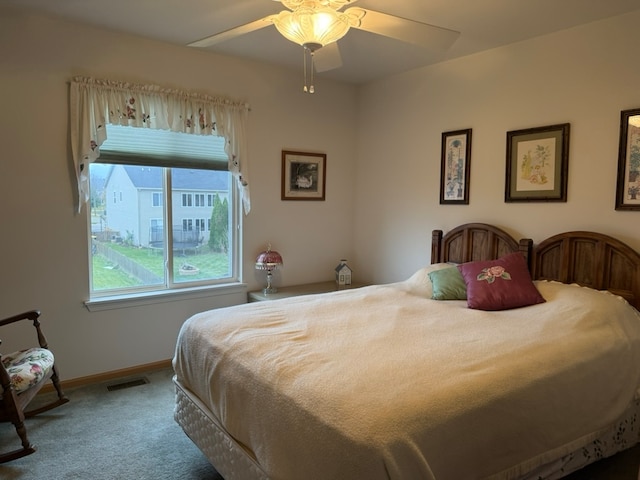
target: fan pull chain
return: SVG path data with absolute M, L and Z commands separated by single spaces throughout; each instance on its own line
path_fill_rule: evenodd
M 306 57 L 307 57 L 306 53 L 307 49 L 303 47 L 303 79 L 304 85 L 303 89 L 304 93 L 308 93 L 307 80 L 307 61 Z
M 309 93 L 313 94 L 315 90 L 314 89 L 314 52 L 312 49 L 310 52 L 311 65 L 310 70 L 310 84 Z
M 303 67 L 304 83 L 303 92 L 313 94 L 315 91 L 313 83 L 314 83 L 314 50 L 303 46 Z M 309 75 L 307 75 L 307 52 L 309 52 L 310 64 Z M 309 82 L 307 81 L 309 78 Z

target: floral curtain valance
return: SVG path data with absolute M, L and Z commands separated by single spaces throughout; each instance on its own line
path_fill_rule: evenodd
M 72 154 L 77 177 L 79 199 L 78 212 L 89 199 L 88 164 L 95 161 L 100 156 L 100 147 L 107 137 L 106 125 L 110 124 L 167 130 L 195 134 L 221 136 L 225 138 L 225 151 L 229 159 L 229 169 L 238 184 L 245 214 L 250 211 L 246 127 L 249 108 L 247 104 L 223 98 L 165 88 L 154 85 L 141 85 L 81 77 L 75 77 L 71 83 L 70 100 L 70 121 Z

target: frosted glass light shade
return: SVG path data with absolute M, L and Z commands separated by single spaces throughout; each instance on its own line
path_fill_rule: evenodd
M 339 10 L 343 7 L 355 1 L 356 0 L 279 0 L 285 7 L 291 9 L 289 10 L 294 10 L 304 5 L 318 4 L 327 6 L 335 10 Z
M 277 29 L 284 37 L 293 42 L 303 46 L 307 44 L 324 46 L 340 39 L 347 33 L 351 25 L 350 16 L 327 6 L 316 5 L 312 6 L 301 6 L 293 11 L 282 11 L 271 18 Z

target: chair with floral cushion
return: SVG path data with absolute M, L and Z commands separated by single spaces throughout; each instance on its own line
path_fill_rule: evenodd
M 34 310 L 0 320 L 0 327 L 23 320 L 30 320 L 35 328 L 39 347 L 31 348 L 6 355 L 0 354 L 0 421 L 5 422 L 9 421 L 13 423 L 22 444 L 22 448 L 0 454 L 0 464 L 9 461 L 34 453 L 37 448 L 29 442 L 24 422 L 25 418 L 36 415 L 68 402 L 60 386 L 59 379 L 52 352 L 48 348 L 47 340 L 41 330 L 39 320 L 40 312 Z M 38 408 L 26 410 L 29 403 L 50 378 L 57 393 L 57 399 Z

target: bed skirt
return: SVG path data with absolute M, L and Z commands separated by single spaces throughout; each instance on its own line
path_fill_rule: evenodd
M 231 438 L 207 407 L 194 395 L 190 392 L 174 377 L 173 380 L 176 387 L 176 403 L 174 411 L 174 419 L 182 428 L 186 434 L 208 459 L 225 480 L 241 479 L 245 480 L 268 480 L 268 477 L 253 459 L 252 454 Z
M 636 399 L 625 412 L 621 418 L 605 431 L 601 436 L 579 449 L 557 460 L 541 466 L 525 476 L 522 480 L 555 480 L 581 469 L 598 460 L 605 458 L 632 447 L 640 442 L 640 399 Z
M 174 412 L 174 418 L 186 434 L 212 464 L 225 480 L 268 480 L 268 476 L 257 463 L 251 452 L 233 440 L 206 406 L 174 377 L 173 380 L 176 387 L 176 402 Z M 633 446 L 640 442 L 640 399 L 636 399 L 621 418 L 596 440 L 561 458 L 541 466 L 524 476 L 519 480 L 552 480 L 559 479 L 596 461 L 608 457 Z

